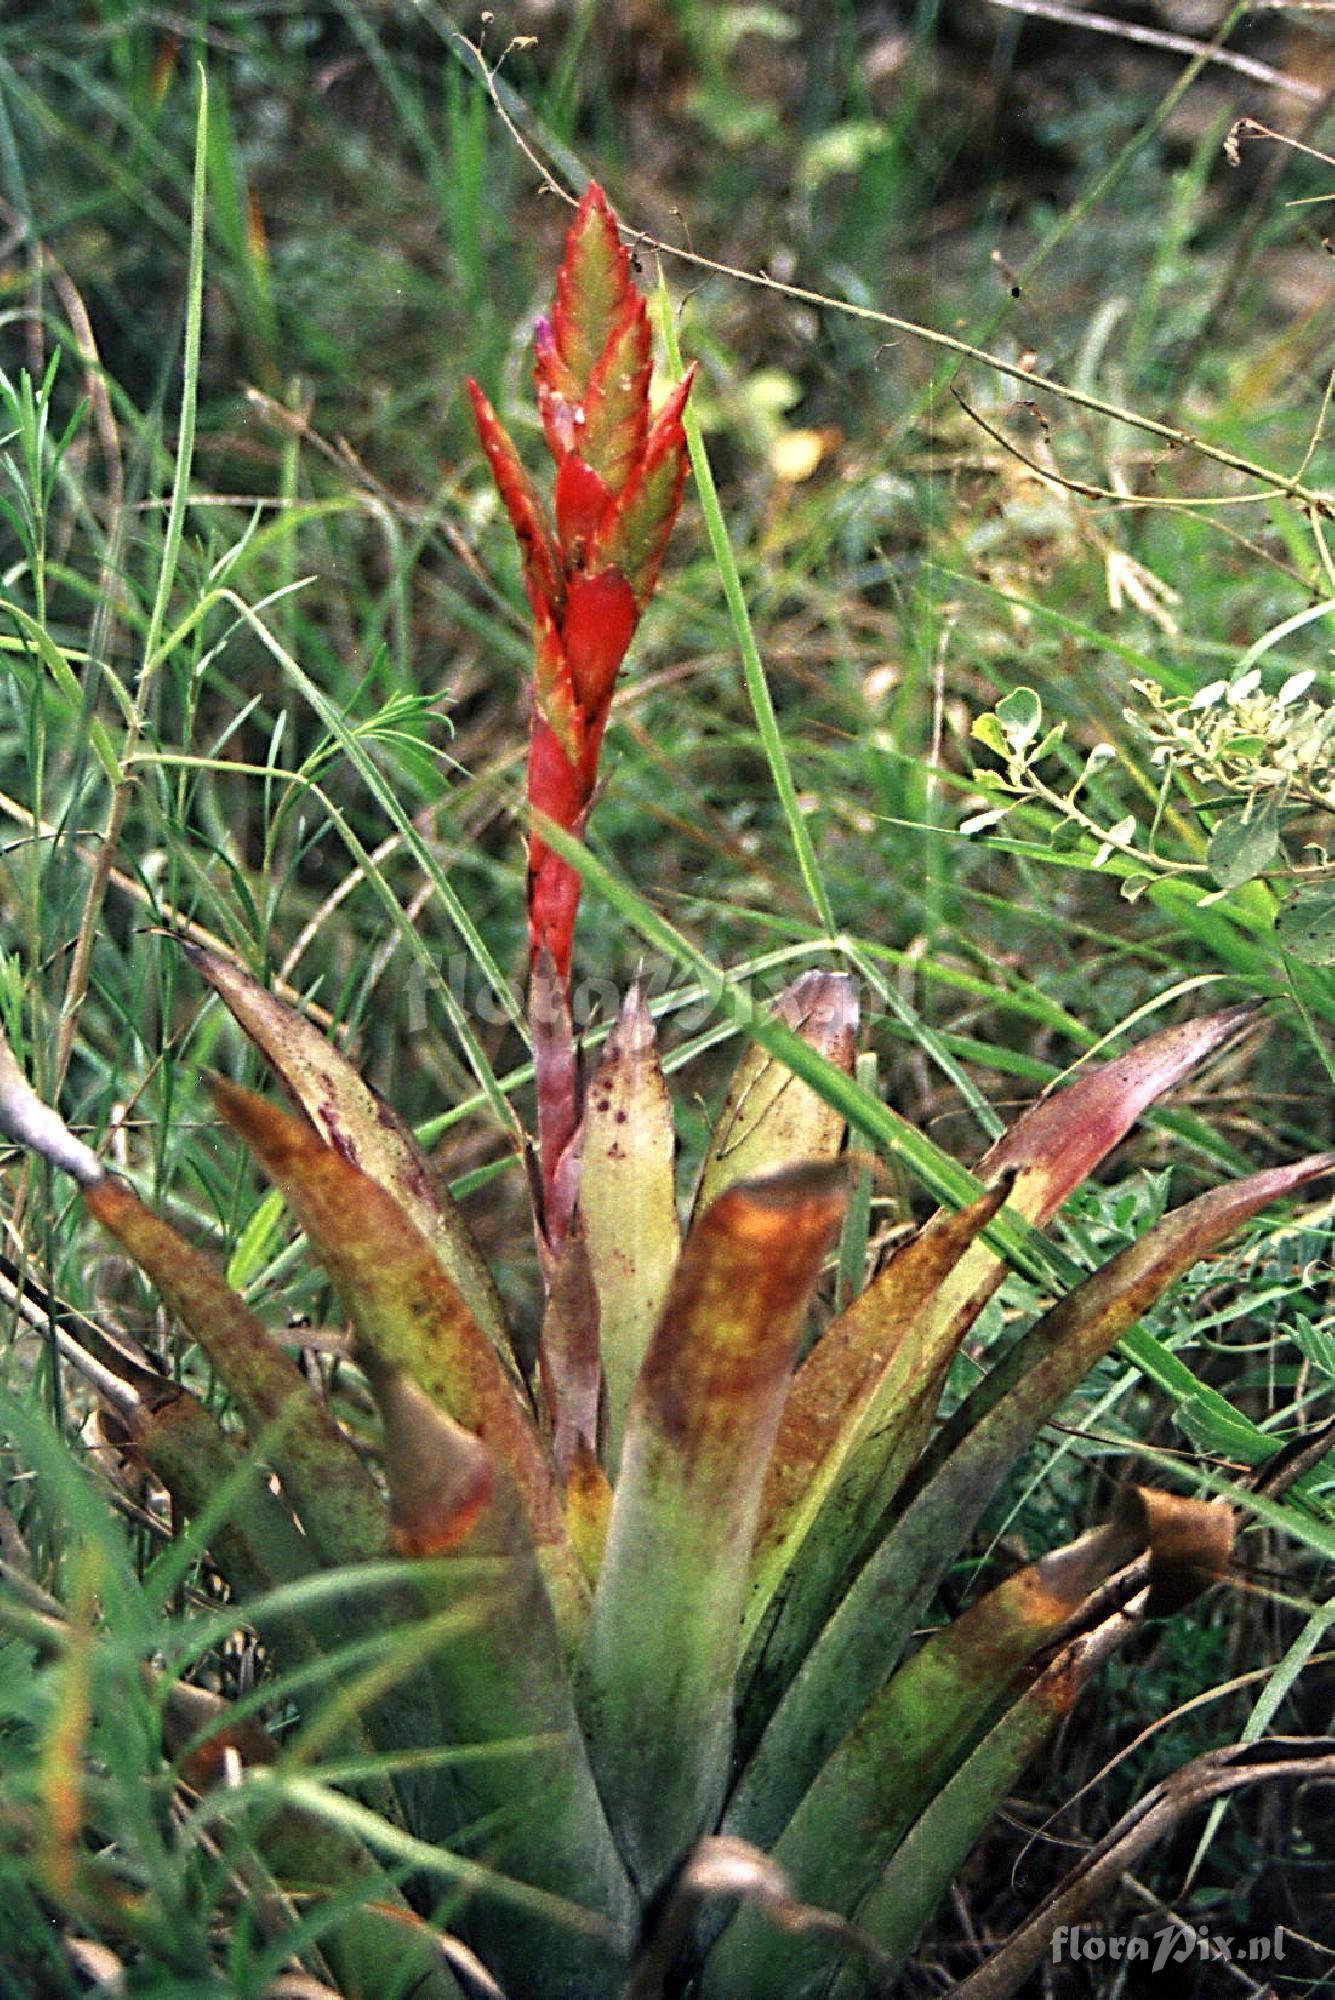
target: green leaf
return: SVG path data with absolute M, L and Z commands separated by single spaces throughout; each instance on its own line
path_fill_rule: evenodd
M 585 1243 L 598 1303 L 598 1328 L 607 1397 L 607 1466 L 614 1471 L 619 1459 L 631 1393 L 669 1287 L 681 1241 L 674 1186 L 674 1134 L 672 1105 L 657 1053 L 654 1026 L 638 984 L 627 995 L 586 1095 L 580 1201 Z
M 762 1048 L 754 1044 L 746 1050 L 730 1082 L 703 1163 L 694 1211 L 699 1213 L 734 1181 L 774 1171 L 810 1159 L 835 1157 L 844 1141 L 845 1121 L 841 1113 Z M 804 1042 L 847 1073 L 853 1071 L 858 1011 L 855 982 L 846 974 L 807 971 L 780 995 L 770 1012 L 802 1038 Z
M 1014 1701 L 924 1811 L 857 1912 L 857 1927 L 874 1939 L 891 1962 L 882 1975 L 893 1979 L 893 1969 L 907 1958 L 943 1896 L 959 1874 L 989 1821 L 1016 1787 L 1023 1771 L 1070 1713 L 1083 1687 L 1102 1663 L 1138 1630 L 1138 1621 L 1119 1612 L 1068 1643 Z M 838 2000 L 860 2000 L 864 1988 L 839 1978 L 833 1991 Z
M 281 1191 L 329 1273 L 355 1329 L 359 1346 L 379 1367 L 404 1369 L 452 1419 L 479 1437 L 514 1479 L 538 1545 L 550 1552 L 554 1590 L 563 1591 L 562 1616 L 577 1619 L 581 1589 L 550 1462 L 538 1435 L 536 1420 L 424 1235 L 393 1195 L 336 1150 L 305 1121 L 254 1094 L 218 1078 L 213 1089 L 220 1112 L 241 1135 Z
M 1276 942 L 1287 952 L 1304 964 L 1320 966 L 1335 964 L 1335 881 L 1329 881 L 1296 890 L 1288 899 L 1278 914 L 1275 930 Z
M 802 1900 L 847 1916 L 873 1887 L 906 1832 L 1013 1697 L 1026 1662 L 1056 1639 L 1096 1587 L 1135 1552 L 1136 1536 L 1120 1524 L 1086 1536 L 1005 1579 L 927 1641 L 885 1686 L 805 1796 L 772 1853 Z M 705 2000 L 770 2000 L 777 1994 L 809 1992 L 832 1947 L 828 1936 L 803 1940 L 781 1932 L 757 1910 L 740 1910 L 709 1955 Z
M 1217 823 L 1210 837 L 1207 857 L 1210 868 L 1217 882 L 1226 889 L 1235 889 L 1254 879 L 1272 865 L 1280 850 L 1279 823 L 1280 795 L 1272 792 L 1252 799 L 1244 808 L 1229 814 Z
M 305 1015 L 278 998 L 233 959 L 184 941 L 185 955 L 215 991 L 324 1139 L 392 1195 L 424 1234 L 513 1377 L 518 1375 L 494 1282 L 463 1217 L 406 1125 Z
M 1021 686 L 1012 690 L 996 706 L 995 714 L 1001 725 L 1009 748 L 1014 752 L 1022 751 L 1037 739 L 1042 725 L 1042 703 L 1035 690 L 1027 686 Z
M 720 1811 L 728 1775 L 740 1623 L 761 1492 L 808 1300 L 846 1204 L 847 1176 L 838 1166 L 817 1164 L 734 1185 L 692 1227 L 632 1400 L 605 1556 L 594 1599 L 584 1662 L 585 1709 L 599 1784 L 620 1848 L 645 1899 L 653 1896 Z
M 973 719 L 970 732 L 972 738 L 979 741 L 1001 759 L 1008 759 L 1010 748 L 1005 731 L 994 712 L 986 712 Z
M 728 1830 L 768 1848 L 777 1837 L 818 1769 L 855 1721 L 903 1650 L 935 1587 L 1015 1460 L 1077 1383 L 1175 1279 L 1262 1206 L 1332 1169 L 1335 1156 L 1320 1155 L 1216 1189 L 1174 1212 L 1058 1302 L 1005 1356 L 941 1429 L 908 1486 L 895 1521 L 834 1612 L 774 1715 L 729 1805 Z

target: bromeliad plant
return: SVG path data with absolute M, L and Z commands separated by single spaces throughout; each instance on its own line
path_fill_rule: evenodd
M 850 1170 L 840 1158 L 858 1023 L 851 979 L 809 971 L 758 1026 L 717 1117 L 683 1238 L 675 1191 L 672 1113 L 645 1000 L 632 989 L 585 1090 L 565 1004 L 579 877 L 573 845 L 531 836 L 528 873 L 538 1074 L 537 1230 L 548 1296 L 537 1379 L 520 1370 L 491 1275 L 412 1134 L 310 1022 L 227 957 L 185 947 L 297 1107 L 218 1080 L 215 1103 L 281 1193 L 332 1283 L 350 1332 L 339 1381 L 313 1380 L 200 1251 L 67 1131 L 6 1056 L 0 1071 L 3 1127 L 75 1178 L 88 1211 L 147 1276 L 193 1359 L 169 1375 L 93 1321 L 48 1314 L 56 1339 L 116 1415 L 123 1449 L 208 1536 L 210 1562 L 266 1648 L 272 1677 L 239 1709 L 157 1665 L 153 1684 L 173 1769 L 197 1794 L 187 1826 L 249 1839 L 277 1889 L 268 1918 L 312 1972 L 345 1996 L 589 2000 L 691 1993 L 722 2000 L 888 1991 L 977 1835 L 1096 1668 L 1151 1613 L 1176 1609 L 1224 1571 L 1233 1530 L 1229 1508 L 1132 1489 L 1108 1526 L 1017 1570 L 915 1645 L 939 1586 L 1012 1467 L 1065 1397 L 1174 1279 L 1259 1209 L 1329 1169 L 1326 1156 L 1263 1172 L 1191 1200 L 1043 1311 L 942 1423 L 937 1416 L 953 1357 L 1007 1271 L 1002 1249 L 1047 1223 L 1146 1109 L 1246 1026 L 1241 1008 L 1161 1032 L 1032 1108 L 980 1162 L 975 1196 L 937 1214 L 836 1313 L 821 1305 L 822 1275 L 845 1218 Z M 521 541 L 536 637 L 529 801 L 567 836 L 584 828 L 616 670 L 651 590 L 683 485 L 682 384 L 649 420 L 647 327 L 607 205 L 593 189 L 576 216 L 538 356 L 539 403 L 558 467 L 554 532 L 488 404 L 475 392 L 481 435 Z M 67 1793 L 46 1894 L 76 1912 L 105 1906 L 132 1932 L 134 1909 L 102 1899 L 107 1858 L 70 1817 Z M 88 1654 L 34 1584 L 10 1622 L 64 1671 Z M 203 1365 L 225 1393 L 227 1415 L 188 1386 Z M 281 1741 L 256 1716 L 265 1700 L 290 1712 Z M 63 1756 L 72 1742 L 68 1703 L 51 1724 Z

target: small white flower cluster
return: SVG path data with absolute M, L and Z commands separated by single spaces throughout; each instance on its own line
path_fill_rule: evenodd
M 1172 766 L 1199 783 L 1223 786 L 1232 796 L 1283 793 L 1288 803 L 1335 811 L 1335 709 L 1306 697 L 1317 676 L 1310 668 L 1291 675 L 1274 695 L 1265 693 L 1260 670 L 1255 668 L 1232 680 L 1211 682 L 1189 699 L 1168 697 L 1157 683 L 1147 680 L 1133 683 L 1144 709 L 1128 711 L 1128 720 L 1152 742 L 1151 760 L 1158 766 Z

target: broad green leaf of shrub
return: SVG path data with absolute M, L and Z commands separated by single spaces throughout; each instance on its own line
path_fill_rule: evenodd
M 1221 819 L 1212 832 L 1208 849 L 1208 863 L 1217 882 L 1225 889 L 1235 889 L 1256 878 L 1275 862 L 1280 850 L 1279 827 L 1280 796 L 1274 793 L 1248 801 L 1247 805 Z
M 1321 966 L 1335 964 L 1335 882 L 1324 882 L 1297 890 L 1290 896 L 1279 913 L 1276 924 L 1276 939 L 1282 948 L 1304 964 Z

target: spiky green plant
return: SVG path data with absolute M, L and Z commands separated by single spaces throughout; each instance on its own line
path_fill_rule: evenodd
M 210 1561 L 264 1648 L 297 1725 L 284 1736 L 150 1659 L 170 1768 L 202 1797 L 195 1825 L 247 1830 L 281 1897 L 269 1917 L 340 1994 L 567 2000 L 696 1992 L 710 2000 L 774 2000 L 829 1990 L 885 1992 L 979 1832 L 1096 1668 L 1149 1615 L 1177 1608 L 1223 1572 L 1234 1527 L 1229 1507 L 1131 1488 L 1110 1524 L 1016 1571 L 915 1647 L 921 1617 L 1010 1469 L 1070 1391 L 1175 1278 L 1261 1207 L 1330 1168 L 1324 1155 L 1255 1175 L 1190 1201 L 1042 1312 L 943 1423 L 936 1420 L 953 1357 L 1007 1271 L 1004 1247 L 1047 1223 L 1148 1107 L 1246 1026 L 1242 1008 L 1162 1031 L 1030 1110 L 985 1156 L 977 1197 L 938 1213 L 836 1314 L 812 1309 L 848 1203 L 842 1112 L 858 1032 L 854 983 L 839 972 L 806 973 L 773 1016 L 741 1063 L 716 1120 L 683 1238 L 674 1183 L 673 1115 L 644 997 L 632 989 L 585 1090 L 565 1006 L 582 832 L 614 676 L 654 578 L 681 491 L 681 389 L 650 422 L 647 331 L 610 212 L 595 189 L 573 224 L 537 372 L 557 468 L 556 537 L 489 406 L 477 399 L 482 435 L 522 541 L 537 632 L 530 798 L 551 824 L 529 846 L 540 1135 L 534 1211 L 547 1304 L 534 1380 L 520 1368 L 486 1264 L 411 1133 L 314 1026 L 228 957 L 187 945 L 188 957 L 265 1058 L 297 1109 L 218 1080 L 217 1109 L 279 1189 L 335 1290 L 350 1331 L 346 1377 L 370 1393 L 376 1430 L 310 1380 L 219 1271 L 39 1101 L 6 1049 L 0 1062 L 0 1123 L 75 1179 L 87 1210 L 151 1280 L 171 1321 L 225 1391 L 227 1414 L 193 1392 L 194 1362 L 169 1377 L 96 1322 L 50 1313 L 52 1335 L 116 1416 L 123 1451 L 167 1491 L 181 1520 L 207 1521 Z M 31 1585 L 10 1624 L 58 1664 L 37 1833 L 47 1901 L 76 1914 L 110 1901 L 94 1803 L 78 1786 L 97 1586 L 86 1579 L 67 1617 Z

